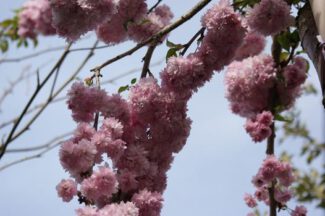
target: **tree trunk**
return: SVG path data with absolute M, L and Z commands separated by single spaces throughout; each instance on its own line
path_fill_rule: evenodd
M 322 90 L 323 98 L 323 105 L 325 109 L 325 45 L 320 43 L 317 38 L 319 34 L 316 25 L 312 10 L 310 4 L 307 2 L 303 8 L 299 10 L 298 16 L 297 20 L 299 33 L 303 48 L 306 52 L 312 61 L 315 68 L 318 74 Z

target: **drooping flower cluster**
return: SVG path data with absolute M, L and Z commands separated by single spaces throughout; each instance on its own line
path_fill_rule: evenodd
M 249 133 L 255 142 L 260 142 L 271 135 L 271 131 L 269 127 L 272 121 L 268 121 L 268 123 L 261 123 L 258 119 L 262 117 L 264 111 L 270 111 L 271 106 L 278 105 L 282 107 L 282 109 L 288 109 L 294 104 L 295 100 L 300 94 L 301 86 L 306 81 L 307 61 L 300 57 L 296 57 L 293 63 L 285 67 L 279 72 L 276 69 L 272 57 L 267 55 L 257 55 L 259 56 L 249 57 L 241 61 L 234 61 L 229 65 L 225 76 L 226 92 L 226 98 L 229 100 L 231 109 L 234 113 L 246 118 L 247 120 L 245 127 L 247 132 Z M 269 113 L 267 119 L 272 119 Z M 275 97 L 278 101 L 273 101 Z
M 276 71 L 274 62 L 272 57 L 268 55 L 260 55 L 256 56 L 247 58 L 242 61 L 235 61 L 230 64 L 227 69 L 225 77 L 226 93 L 226 97 L 230 102 L 230 106 L 232 111 L 240 116 L 248 118 L 253 117 L 264 110 L 267 110 L 269 102 L 270 92 L 274 85 L 276 80 Z
M 213 7 L 204 18 L 204 25 L 208 26 L 206 36 L 197 52 L 185 57 L 181 56 L 169 59 L 166 67 L 161 73 L 162 81 L 161 85 L 152 77 L 142 79 L 135 85 L 131 87 L 127 101 L 118 95 L 108 95 L 105 91 L 85 86 L 81 83 L 74 84 L 68 94 L 68 104 L 74 118 L 79 124 L 73 137 L 62 145 L 60 151 L 61 164 L 80 185 L 79 199 L 84 200 L 91 204 L 95 204 L 96 208 L 85 207 L 77 210 L 77 215 L 104 215 L 117 216 L 121 215 L 158 216 L 162 207 L 162 194 L 166 187 L 167 175 L 175 154 L 179 152 L 185 144 L 190 131 L 191 121 L 187 116 L 187 103 L 192 93 L 210 79 L 215 68 L 219 70 L 235 57 L 236 51 L 245 36 L 245 29 L 241 23 L 240 16 L 236 14 L 229 4 L 222 3 Z M 205 61 L 206 56 L 202 54 L 208 46 L 218 47 L 217 53 L 220 57 L 211 61 Z M 163 6 L 156 8 L 152 15 L 147 15 L 153 18 L 172 17 L 167 7 Z M 104 119 L 100 127 L 96 132 L 89 124 L 94 120 L 94 116 L 98 111 Z M 230 35 L 234 40 L 231 48 L 215 43 L 224 43 L 217 38 L 226 38 Z M 107 155 L 111 161 L 110 165 L 102 165 L 103 155 Z M 160 21 L 165 25 L 169 19 Z M 225 31 L 218 31 L 213 28 L 221 28 Z M 134 4 L 141 1 L 132 1 Z M 126 11 L 121 12 L 122 17 Z M 120 3 L 129 1 L 120 1 Z
M 263 201 L 268 206 L 270 201 L 269 198 L 269 189 L 273 183 L 275 187 L 274 197 L 277 203 L 281 204 L 281 206 L 285 205 L 292 197 L 292 193 L 289 188 L 293 182 L 294 178 L 291 167 L 289 163 L 279 161 L 276 157 L 272 155 L 268 155 L 264 161 L 258 172 L 253 178 L 252 182 L 256 188 L 254 196 L 245 194 L 244 200 L 249 207 L 253 208 L 257 206 L 257 201 Z
M 249 13 L 247 17 L 247 21 L 252 30 L 260 33 L 266 36 L 270 35 L 274 35 L 280 32 L 294 22 L 293 18 L 291 18 L 290 13 L 290 7 L 285 0 L 261 0 L 261 2 L 256 4 L 253 8 Z
M 22 10 L 19 12 L 18 35 L 24 38 L 30 38 L 34 39 L 39 33 L 45 35 L 50 35 L 55 34 L 55 29 L 51 26 L 52 18 L 52 12 L 48 0 L 29 0 L 23 4 Z

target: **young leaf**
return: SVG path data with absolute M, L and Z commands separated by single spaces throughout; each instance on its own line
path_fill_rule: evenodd
M 131 81 L 131 84 L 134 85 L 137 81 L 136 77 L 135 79 L 134 77 Z
M 127 90 L 129 90 L 129 85 L 125 85 L 127 86 L 121 86 L 118 90 L 118 92 L 119 94 Z
M 284 117 L 285 116 L 283 116 L 279 114 L 275 114 L 274 119 L 278 121 L 285 122 L 289 123 L 293 121 L 289 119 Z

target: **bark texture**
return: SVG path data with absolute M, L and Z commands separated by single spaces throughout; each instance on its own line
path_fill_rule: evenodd
M 311 7 L 308 1 L 303 8 L 299 10 L 297 21 L 300 39 L 301 39 L 302 46 L 304 50 L 312 61 L 315 68 L 318 74 L 322 90 L 323 98 L 322 102 L 325 109 L 325 44 L 321 44 L 317 39 L 317 35 L 319 35 L 313 15 Z

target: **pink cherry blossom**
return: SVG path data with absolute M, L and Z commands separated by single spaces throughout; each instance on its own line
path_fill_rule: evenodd
M 77 185 L 75 181 L 71 179 L 67 179 L 69 180 L 62 180 L 56 187 L 57 192 L 59 197 L 61 197 L 64 202 L 68 202 L 71 201 L 74 196 L 77 195 Z
M 261 33 L 265 35 L 273 35 L 278 33 L 283 30 L 290 25 L 293 21 L 290 15 L 290 7 L 285 0 L 261 0 L 261 2 L 254 5 L 253 9 L 248 13 L 247 21 L 251 29 Z

